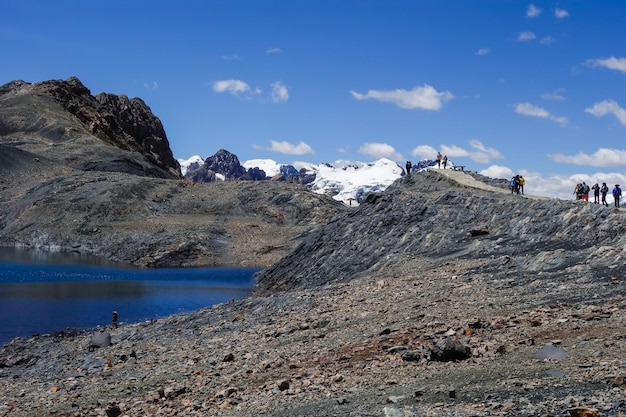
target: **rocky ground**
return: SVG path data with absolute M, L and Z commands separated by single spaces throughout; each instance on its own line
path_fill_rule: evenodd
M 60 334 L 13 340 L 0 351 L 0 415 L 13 416 L 190 416 L 588 416 L 623 416 L 626 411 L 626 334 L 623 211 L 579 202 L 529 198 L 475 185 L 467 175 L 429 172 L 396 182 L 390 189 L 307 234 L 295 250 L 260 274 L 254 296 L 191 313 L 84 334 Z
M 120 173 L 72 171 L 63 175 L 44 177 L 41 183 L 0 180 L 0 188 L 4 188 L 0 197 L 0 242 L 5 245 L 52 250 L 66 250 L 99 256 L 118 262 L 150 267 L 202 266 L 268 266 L 298 246 L 297 238 L 347 208 L 330 198 L 311 193 L 300 185 L 274 182 L 234 181 L 196 184 L 183 180 L 172 180 L 137 176 Z

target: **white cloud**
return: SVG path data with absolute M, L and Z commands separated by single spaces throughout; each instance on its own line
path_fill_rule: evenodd
M 154 80 L 152 84 L 144 84 L 144 87 L 147 89 L 155 90 L 159 88 L 158 83 L 155 81 Z
M 282 82 L 278 81 L 271 84 L 272 90 L 272 101 L 276 103 L 288 101 L 289 97 L 288 89 L 286 87 Z
M 612 56 L 610 58 L 604 59 L 591 59 L 586 62 L 588 66 L 595 67 L 602 67 L 614 70 L 617 70 L 621 72 L 626 73 L 626 58 L 616 58 Z
M 243 59 L 239 56 L 235 54 L 236 55 L 225 55 L 221 56 L 221 59 L 226 60 L 239 60 Z
M 620 107 L 617 102 L 611 100 L 607 100 L 594 104 L 593 107 L 585 109 L 585 112 L 589 113 L 597 117 L 601 117 L 610 114 L 614 115 L 618 120 L 622 126 L 626 127 L 626 110 Z
M 529 103 L 516 103 L 515 106 L 515 112 L 522 115 L 543 118 L 551 120 L 563 126 L 569 123 L 568 118 L 561 116 L 555 116 L 551 114 L 546 110 L 540 107 L 533 105 Z
M 565 99 L 564 94 L 568 91 L 565 89 L 561 88 L 552 92 L 546 93 L 545 93 L 540 97 L 545 100 L 564 101 Z
M 270 147 L 266 148 L 260 147 L 262 146 L 252 145 L 257 149 L 262 149 L 284 154 L 297 155 L 314 154 L 314 151 L 309 145 L 302 141 L 295 145 L 286 141 L 276 141 L 272 140 Z
M 216 81 L 213 85 L 213 90 L 219 93 L 228 92 L 231 94 L 236 95 L 242 93 L 246 93 L 252 91 L 249 85 L 241 80 L 236 80 L 232 79 L 230 80 L 222 80 Z
M 494 159 L 503 159 L 502 154 L 497 150 L 493 148 L 488 148 L 479 140 L 473 139 L 469 141 L 470 150 L 454 145 L 441 145 L 439 151 L 450 158 L 459 157 L 468 157 L 473 161 L 479 163 L 488 163 Z M 412 156 L 427 159 L 434 159 L 437 153 L 436 149 L 428 145 L 419 145 L 411 151 Z
M 515 175 L 516 175 L 509 167 L 496 165 L 492 165 L 486 169 L 479 172 L 482 175 L 492 178 L 499 179 L 503 178 L 508 179 Z
M 553 154 L 549 154 L 548 157 L 555 162 L 559 163 L 579 165 L 601 167 L 609 167 L 626 166 L 626 150 L 622 150 L 607 148 L 600 148 L 592 154 L 588 154 L 581 152 L 575 155 Z
M 359 148 L 358 152 L 365 155 L 378 159 L 382 158 L 386 158 L 394 161 L 398 161 L 404 159 L 401 154 L 397 152 L 393 147 L 385 143 L 365 143 Z
M 481 56 L 483 56 L 489 54 L 490 50 L 489 48 L 481 48 L 474 54 Z
M 474 161 L 480 163 L 488 163 L 494 159 L 504 159 L 503 155 L 497 150 L 495 148 L 491 148 L 485 147 L 483 143 L 476 139 L 470 139 L 469 143 L 472 149 L 469 154 L 470 158 Z
M 279 48 L 271 48 L 266 51 L 267 54 L 278 53 L 282 52 L 283 51 Z
M 538 17 L 542 12 L 542 10 L 534 5 L 535 4 L 530 4 L 527 9 L 526 16 L 531 18 Z
M 555 14 L 556 18 L 560 19 L 564 18 L 569 17 L 569 12 L 566 10 L 557 8 L 555 11 Z
M 411 151 L 411 155 L 414 157 L 419 157 L 422 159 L 435 159 L 437 154 L 437 150 L 434 148 L 428 145 L 419 145 Z
M 550 45 L 555 42 L 555 39 L 550 36 L 547 36 L 543 38 L 538 42 L 543 45 Z
M 528 41 L 536 39 L 536 35 L 533 32 L 527 31 L 523 32 L 520 32 L 517 39 L 520 41 Z
M 372 99 L 384 102 L 390 102 L 401 108 L 408 109 L 440 110 L 444 103 L 455 97 L 449 92 L 439 92 L 430 85 L 425 84 L 423 87 L 416 87 L 409 91 L 403 89 L 389 90 L 370 90 L 365 94 L 361 94 L 354 91 L 350 92 L 356 100 Z

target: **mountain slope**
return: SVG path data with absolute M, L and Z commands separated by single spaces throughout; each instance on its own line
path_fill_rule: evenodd
M 297 246 L 297 239 L 317 225 L 345 209 L 338 203 L 310 192 L 298 185 L 272 182 L 195 184 L 183 180 L 161 123 L 141 99 L 102 93 L 95 96 L 76 78 L 35 83 L 13 82 L 0 86 L 0 244 L 47 250 L 67 250 L 101 256 L 111 260 L 143 266 L 268 266 Z
M 381 194 L 370 195 L 360 207 L 348 215 L 321 228 L 308 236 L 296 251 L 263 272 L 259 279 L 260 291 L 324 285 L 331 280 L 338 281 L 350 279 L 357 273 L 370 273 L 378 269 L 397 267 L 415 256 L 477 260 L 483 269 L 496 268 L 503 262 L 520 274 L 535 274 L 543 272 L 554 274 L 567 274 L 607 281 L 614 267 L 623 267 L 623 249 L 626 245 L 622 212 L 597 205 L 512 195 L 503 189 L 483 185 L 464 173 L 448 173 L 432 170 L 399 180 Z M 482 188 L 462 186 L 448 175 L 454 175 L 466 184 L 474 182 Z
M 173 157 L 163 126 L 141 99 L 102 93 L 95 96 L 74 76 L 66 80 L 53 80 L 34 83 L 16 81 L 0 86 L 0 143 L 34 153 L 76 169 L 88 171 L 112 171 L 167 178 L 181 177 L 178 163 Z

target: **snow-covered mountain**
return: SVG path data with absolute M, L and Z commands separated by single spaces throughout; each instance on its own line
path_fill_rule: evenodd
M 315 179 L 305 184 L 314 192 L 327 195 L 350 206 L 356 206 L 360 204 L 367 194 L 384 190 L 396 180 L 405 174 L 405 170 L 395 162 L 385 158 L 382 158 L 371 163 L 339 161 L 332 165 L 324 163 L 316 165 L 302 163 L 295 167 L 290 165 L 280 164 L 270 159 L 254 159 L 246 161 L 241 164 L 246 170 L 259 169 L 265 172 L 266 178 L 272 178 L 281 173 L 287 180 L 290 174 L 305 174 Z M 204 159 L 197 155 L 187 159 L 178 159 L 184 176 L 190 170 L 203 164 Z M 424 169 L 437 164 L 435 161 L 421 161 L 414 166 L 414 171 Z

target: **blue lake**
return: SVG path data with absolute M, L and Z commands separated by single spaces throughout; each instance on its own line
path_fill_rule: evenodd
M 2 247 L 0 251 L 0 346 L 17 336 L 28 337 L 34 334 L 54 333 L 68 329 L 88 329 L 111 324 L 113 311 L 117 312 L 119 323 L 131 323 L 194 310 L 249 295 L 255 283 L 253 275 L 260 269 L 256 268 L 187 268 L 165 269 L 132 269 L 109 265 L 105 262 L 83 256 L 9 250 Z

